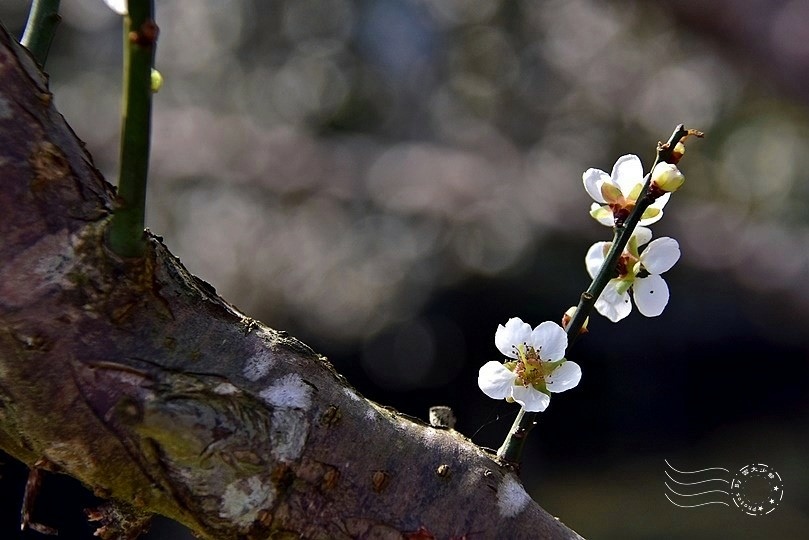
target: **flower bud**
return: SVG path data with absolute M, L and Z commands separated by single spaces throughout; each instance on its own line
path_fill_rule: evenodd
M 562 327 L 566 329 L 575 314 L 577 309 L 576 306 L 571 306 L 564 314 L 562 318 Z M 587 333 L 588 329 L 587 326 L 589 322 L 589 317 L 587 317 L 584 322 L 580 331 L 580 333 Z
M 684 176 L 675 165 L 667 163 L 658 163 L 655 167 L 652 173 L 652 184 L 662 191 L 667 192 L 673 192 L 681 187 L 685 180 Z

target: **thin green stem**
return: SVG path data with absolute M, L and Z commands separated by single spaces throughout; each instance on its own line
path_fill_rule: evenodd
M 121 150 L 120 169 L 118 186 L 117 207 L 110 224 L 108 243 L 113 252 L 123 257 L 140 257 L 145 251 L 144 228 L 145 200 L 148 172 L 151 126 L 151 103 L 152 97 L 151 78 L 158 31 L 154 21 L 154 0 L 128 0 L 129 15 L 124 17 L 124 63 Z
M 578 337 L 585 321 L 592 311 L 598 298 L 612 277 L 619 259 L 642 215 L 653 201 L 648 195 L 651 179 L 651 172 L 647 177 L 634 208 L 625 221 L 616 227 L 612 244 L 598 273 L 586 291 L 582 293 L 575 313 L 566 327 L 568 338 L 568 350 Z M 497 456 L 510 463 L 519 464 L 527 436 L 536 423 L 536 413 L 521 409 L 516 418 L 503 444 L 498 450 Z M 656 159 L 649 171 L 653 171 L 658 162 L 670 162 L 675 145 L 690 132 L 682 125 L 678 125 L 667 143 L 658 145 Z
M 597 300 L 611 278 L 619 259 L 631 236 L 646 210 L 654 201 L 648 194 L 651 181 L 651 173 L 657 164 L 670 161 L 675 146 L 688 132 L 682 124 L 676 127 L 668 142 L 658 146 L 656 159 L 651 167 L 633 210 L 624 222 L 615 228 L 615 234 L 611 246 L 599 271 L 586 291 L 582 294 L 575 313 L 566 327 L 566 331 L 568 335 L 568 348 L 575 342 L 585 321 L 592 311 Z
M 39 65 L 44 67 L 56 29 L 61 19 L 59 14 L 60 0 L 33 0 L 24 32 L 20 43 L 29 50 Z
M 496 453 L 498 457 L 507 462 L 516 465 L 520 464 L 523 449 L 528 435 L 530 431 L 536 424 L 536 419 L 537 413 L 533 412 L 528 412 L 523 408 L 521 408 L 506 437 L 503 443 Z

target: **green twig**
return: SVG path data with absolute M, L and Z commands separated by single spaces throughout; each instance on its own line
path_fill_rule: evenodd
M 52 41 L 61 18 L 59 14 L 60 0 L 33 0 L 24 32 L 20 43 L 29 50 L 39 65 L 44 67 Z
M 646 210 L 655 200 L 648 195 L 651 180 L 651 172 L 647 177 L 634 208 L 625 221 L 616 227 L 612 244 L 598 273 L 586 291 L 582 293 L 575 313 L 565 328 L 568 335 L 568 350 L 577 338 L 584 323 L 592 311 L 598 298 L 612 277 L 618 261 L 635 228 Z M 516 464 L 520 462 L 523 448 L 528 434 L 536 423 L 536 412 L 527 412 L 521 408 L 503 444 L 498 450 L 497 456 L 510 463 Z M 656 159 L 649 171 L 652 171 L 659 162 L 670 162 L 675 145 L 689 132 L 682 124 L 677 126 L 667 143 L 658 145 Z
M 144 226 L 145 200 L 148 170 L 151 123 L 151 101 L 152 97 L 151 76 L 158 30 L 154 20 L 154 0 L 128 0 L 129 15 L 124 17 L 124 89 L 120 169 L 116 210 L 111 221 L 108 240 L 110 248 L 121 257 L 137 257 L 142 255 L 145 249 Z
M 615 228 L 615 234 L 612 244 L 598 273 L 587 290 L 582 294 L 575 313 L 565 329 L 568 335 L 568 348 L 575 342 L 586 319 L 592 311 L 596 301 L 610 280 L 621 255 L 644 212 L 655 201 L 648 194 L 651 178 L 651 171 L 646 179 L 633 210 L 624 222 Z M 656 158 L 650 169 L 652 172 L 658 163 L 670 161 L 675 146 L 688 132 L 682 124 L 676 127 L 668 142 L 658 146 Z

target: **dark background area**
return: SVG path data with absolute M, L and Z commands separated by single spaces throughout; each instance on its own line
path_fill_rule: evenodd
M 616 325 L 597 315 L 569 356 L 583 367 L 583 380 L 576 389 L 555 396 L 529 441 L 521 475 L 532 498 L 586 538 L 630 539 L 801 538 L 809 528 L 809 324 L 809 23 L 809 5 L 801 0 L 764 2 L 516 1 L 453 0 L 434 2 L 394 0 L 158 1 L 158 66 L 167 82 L 157 95 L 147 223 L 192 270 L 250 316 L 295 335 L 328 358 L 364 396 L 425 420 L 430 405 L 449 404 L 459 417 L 457 429 L 483 446 L 498 447 L 516 412 L 516 406 L 490 400 L 476 388 L 477 369 L 499 355 L 493 341 L 495 327 L 515 315 L 532 324 L 558 319 L 588 285 L 583 259 L 588 246 L 610 234 L 587 215 L 590 203 L 580 176 L 590 166 L 609 171 L 620 154 L 637 153 L 648 168 L 656 146 L 679 122 L 708 132 L 705 141 L 690 141 L 681 168 L 688 179 L 653 228 L 655 236 L 673 236 L 681 244 L 682 260 L 665 275 L 672 295 L 662 316 L 648 320 L 635 312 Z M 56 103 L 110 181 L 115 179 L 120 91 L 120 20 L 98 0 L 63 2 L 64 18 L 47 64 Z M 679 509 L 664 499 L 664 459 L 684 470 L 766 463 L 784 479 L 784 501 L 768 516 L 752 517 L 719 505 Z M 34 518 L 60 530 L 62 538 L 91 538 L 82 510 L 99 502 L 70 478 L 48 475 Z M 4 455 L 0 469 L 0 538 L 41 538 L 37 533 L 18 533 L 26 467 Z M 15 34 L 24 26 L 27 1 L 7 0 L 0 5 L 0 20 Z M 186 538 L 187 533 L 165 520 L 156 523 L 148 538 Z

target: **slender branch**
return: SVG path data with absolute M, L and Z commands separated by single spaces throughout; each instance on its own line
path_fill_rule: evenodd
M 124 17 L 124 89 L 120 168 L 118 188 L 117 208 L 111 221 L 108 239 L 109 248 L 122 257 L 137 257 L 142 255 L 145 247 L 144 229 L 145 200 L 148 170 L 151 127 L 151 102 L 152 96 L 151 79 L 158 29 L 154 21 L 154 0 L 129 0 L 129 14 Z
M 44 67 L 56 29 L 62 18 L 59 14 L 60 0 L 33 0 L 24 32 L 20 43 L 29 50 L 39 65 Z
M 619 258 L 646 209 L 653 203 L 654 199 L 648 196 L 649 187 L 651 182 L 651 173 L 658 163 L 670 161 L 675 146 L 681 138 L 689 133 L 681 123 L 675 129 L 667 143 L 658 145 L 656 158 L 651 167 L 633 210 L 624 222 L 615 228 L 615 234 L 612 244 L 598 273 L 587 290 L 582 294 L 575 313 L 566 328 L 568 336 L 568 348 L 575 342 L 586 319 L 591 313 L 598 298 L 611 278 Z
M 648 195 L 651 178 L 651 172 L 646 178 L 633 210 L 624 222 L 616 226 L 612 244 L 598 273 L 586 291 L 582 293 L 576 310 L 566 329 L 568 336 L 568 350 L 576 340 L 585 321 L 592 311 L 598 298 L 611 278 L 620 257 L 634 230 L 646 209 L 651 205 L 654 199 Z M 498 457 L 510 463 L 516 464 L 520 462 L 522 452 L 528 433 L 536 424 L 536 412 L 527 412 L 521 408 L 503 444 L 498 450 Z M 689 132 L 681 123 L 675 129 L 667 143 L 658 145 L 656 158 L 650 169 L 652 172 L 659 162 L 670 162 L 675 145 Z

